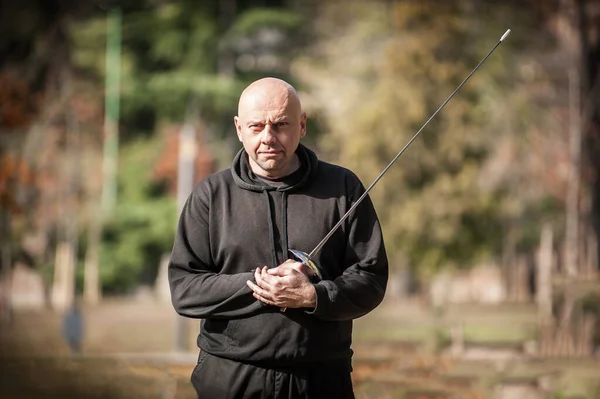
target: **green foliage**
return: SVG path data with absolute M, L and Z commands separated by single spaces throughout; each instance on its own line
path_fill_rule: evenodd
M 256 33 L 267 27 L 270 29 L 283 30 L 281 31 L 292 33 L 298 29 L 302 21 L 300 16 L 284 9 L 260 8 L 253 8 L 242 14 L 237 18 L 227 34 L 229 41 L 236 41 Z
M 138 140 L 126 145 L 121 151 L 125 155 L 120 158 L 119 189 L 119 200 L 113 216 L 105 225 L 101 256 L 101 281 L 106 292 L 124 292 L 134 287 L 140 282 L 153 284 L 156 277 L 161 257 L 171 251 L 177 217 L 175 200 L 155 190 L 151 178 L 154 162 L 160 153 L 160 139 Z
M 298 15 L 284 9 L 262 8 L 250 8 L 236 15 L 224 32 L 217 23 L 219 16 L 214 4 L 207 2 L 172 2 L 149 8 L 142 11 L 124 14 L 122 29 L 123 44 L 121 85 L 122 103 L 122 124 L 130 126 L 150 121 L 146 129 L 152 129 L 159 123 L 186 119 L 191 99 L 205 123 L 211 126 L 212 134 L 220 139 L 231 132 L 231 117 L 236 114 L 238 95 L 254 76 L 252 70 L 238 71 L 235 67 L 232 74 L 221 70 L 220 63 L 225 59 L 234 62 L 240 56 L 245 54 L 278 57 L 291 48 L 289 39 L 302 24 Z M 105 17 L 73 23 L 70 36 L 73 43 L 73 57 L 76 65 L 100 78 L 104 76 L 105 64 L 106 23 Z M 263 75 L 282 75 L 278 64 L 271 69 L 263 69 L 254 72 Z M 272 43 L 260 35 L 266 31 L 275 39 Z

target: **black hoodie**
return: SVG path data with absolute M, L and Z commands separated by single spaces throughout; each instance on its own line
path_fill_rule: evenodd
M 365 190 L 358 178 L 347 169 L 320 161 L 312 151 L 301 145 L 296 152 L 301 159 L 301 168 L 276 188 L 256 177 L 250 168 L 247 153 L 242 149 L 235 158 L 231 168 L 208 177 L 197 184 L 182 210 L 169 266 L 169 280 L 174 308 L 182 316 L 203 319 L 197 344 L 201 349 L 220 357 L 272 367 L 287 367 L 316 362 L 340 361 L 350 363 L 352 320 L 364 315 L 376 307 L 384 297 L 388 274 L 388 264 L 379 224 L 373 205 L 367 196 L 325 245 L 315 260 L 322 268 L 324 279 L 315 285 L 318 300 L 315 309 L 289 309 L 285 312 L 256 300 L 246 284 L 246 280 L 254 280 L 253 271 L 262 266 L 274 267 L 288 259 L 288 248 L 309 252 L 313 249 Z

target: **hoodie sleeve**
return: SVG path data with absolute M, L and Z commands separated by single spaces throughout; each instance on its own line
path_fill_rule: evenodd
M 255 280 L 252 272 L 228 275 L 218 273 L 216 267 L 212 264 L 209 245 L 210 241 L 208 217 L 209 207 L 200 190 L 196 189 L 189 197 L 182 210 L 177 229 L 168 269 L 168 276 L 172 302 L 177 313 L 183 316 L 193 318 L 238 318 L 255 313 L 262 307 L 261 302 L 256 300 L 252 295 L 252 291 L 246 285 L 247 280 Z
M 317 298 L 315 309 L 311 313 L 323 320 L 333 321 L 338 320 L 350 320 L 363 316 L 375 308 L 383 299 L 385 293 L 388 277 L 388 262 L 379 221 L 370 198 L 367 196 L 357 207 L 354 211 L 354 215 L 349 216 L 347 229 L 346 264 L 349 265 L 341 275 L 333 280 L 323 280 L 315 285 Z M 360 190 L 355 190 L 357 199 L 365 190 L 360 182 Z

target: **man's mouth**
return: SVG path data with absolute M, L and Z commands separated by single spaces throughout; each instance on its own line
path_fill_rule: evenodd
M 260 154 L 267 156 L 273 156 L 277 155 L 281 153 L 280 151 L 270 150 L 272 151 L 261 151 Z

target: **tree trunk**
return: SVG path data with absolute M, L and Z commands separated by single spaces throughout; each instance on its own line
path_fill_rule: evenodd
M 230 27 L 235 18 L 236 12 L 236 0 L 219 0 L 219 19 L 220 29 L 222 33 L 226 32 Z M 220 50 L 218 60 L 218 71 L 220 75 L 231 77 L 235 74 L 235 62 L 234 55 L 231 49 L 222 47 Z
M 85 258 L 84 271 L 84 280 L 83 297 L 86 304 L 91 305 L 97 305 L 101 299 L 101 293 L 99 279 L 99 260 L 101 227 L 100 226 L 101 221 L 98 216 L 92 216 L 88 231 L 88 245 Z
M 565 268 L 568 276 L 577 276 L 580 265 L 579 242 L 578 236 L 579 230 L 579 200 L 580 178 L 581 138 L 580 109 L 580 74 L 578 66 L 580 64 L 573 61 L 568 74 L 569 78 L 569 125 L 570 165 L 566 209 L 565 256 Z
M 62 312 L 67 310 L 73 305 L 74 299 L 74 279 L 75 263 L 73 254 L 74 252 L 70 243 L 64 241 L 58 243 L 56 250 L 54 273 L 54 280 L 52 290 L 52 305 L 53 309 Z
M 589 170 L 590 206 L 590 223 L 596 234 L 596 251 L 600 251 L 600 126 L 600 110 L 598 105 L 600 84 L 600 31 L 599 33 L 600 23 L 596 15 L 590 16 L 586 0 L 576 0 L 582 61 L 582 72 L 581 79 L 583 115 L 582 119 L 583 129 L 583 146 L 586 150 L 586 159 Z M 600 266 L 597 262 L 594 268 L 598 269 Z
M 0 246 L 0 321 L 5 322 L 10 321 L 12 312 L 11 295 L 11 266 L 12 262 L 11 245 L 12 239 L 10 220 L 10 214 L 5 211 L 0 211 L 0 231 L 2 234 L 2 238 Z
M 537 260 L 536 303 L 538 307 L 538 317 L 541 324 L 546 324 L 552 320 L 552 299 L 553 295 L 552 276 L 552 269 L 553 263 L 552 259 L 553 249 L 553 234 L 550 225 L 544 225 L 541 232 L 540 245 Z

